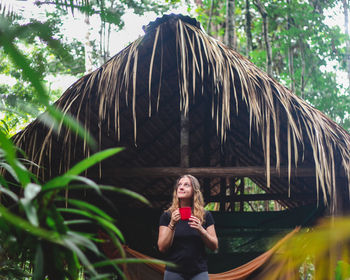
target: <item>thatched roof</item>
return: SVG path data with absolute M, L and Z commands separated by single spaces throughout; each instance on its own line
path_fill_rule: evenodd
M 106 161 L 98 168 L 89 170 L 88 176 L 105 183 L 131 188 L 145 195 L 158 207 L 167 203 L 161 196 L 171 194 L 173 178 L 166 177 L 155 179 L 147 176 L 126 178 L 116 172 L 121 168 L 180 166 L 180 112 L 187 116 L 189 123 L 189 153 L 190 167 L 241 166 L 260 166 L 266 168 L 266 176 L 252 178 L 260 187 L 273 194 L 306 195 L 301 201 L 286 200 L 285 205 L 292 207 L 313 202 L 318 198 L 332 205 L 332 210 L 336 205 L 336 192 L 340 193 L 343 198 L 349 196 L 350 156 L 350 135 L 341 127 L 277 82 L 243 56 L 206 34 L 195 20 L 187 17 L 172 15 L 157 20 L 145 27 L 145 35 L 128 46 L 99 68 L 75 82 L 55 104 L 64 111 L 76 117 L 96 138 L 100 149 L 115 146 L 126 146 L 126 151 Z M 91 149 L 73 133 L 62 127 L 58 135 L 36 120 L 14 137 L 15 141 L 28 155 L 30 159 L 45 168 L 34 170 L 45 180 L 66 170 L 74 163 L 91 154 Z M 211 186 L 212 196 L 219 191 L 220 179 L 212 177 L 203 183 Z M 306 168 L 314 169 L 313 176 L 294 176 Z M 284 167 L 288 176 L 277 176 Z M 271 177 L 269 172 L 276 172 L 276 176 Z

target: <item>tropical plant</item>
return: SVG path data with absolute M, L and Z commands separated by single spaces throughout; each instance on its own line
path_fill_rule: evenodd
M 26 160 L 26 155 L 14 145 L 11 139 L 10 127 L 6 121 L 2 119 L 0 127 L 0 189 L 1 193 L 0 218 L 0 278 L 22 279 L 32 276 L 33 279 L 78 279 L 79 277 L 100 279 L 105 278 L 111 279 L 114 275 L 100 273 L 96 267 L 112 266 L 116 275 L 126 278 L 118 265 L 123 263 L 140 261 L 126 258 L 121 245 L 124 240 L 123 235 L 115 224 L 115 220 L 108 214 L 94 205 L 79 198 L 73 198 L 68 195 L 68 190 L 91 189 L 104 199 L 103 191 L 111 191 L 130 196 L 143 202 L 149 203 L 144 197 L 128 190 L 109 186 L 101 186 L 80 174 L 95 164 L 119 152 L 122 148 L 114 148 L 96 153 L 75 165 L 65 173 L 48 181 L 42 181 L 29 170 L 34 163 Z M 38 51 L 39 59 L 34 61 L 21 50 L 19 40 L 33 42 L 38 39 L 44 42 L 51 49 L 52 53 L 62 58 L 67 54 L 59 40 L 53 39 L 50 26 L 35 21 L 23 25 L 10 23 L 17 17 L 10 9 L 8 14 L 5 6 L 0 5 L 3 15 L 0 19 L 0 45 L 1 57 L 11 64 L 20 74 L 17 78 L 28 85 L 33 96 L 25 90 L 23 95 L 31 99 L 24 99 L 29 106 L 22 107 L 20 112 L 32 113 L 33 105 L 41 107 L 45 112 L 40 119 L 47 125 L 58 129 L 62 124 L 85 140 L 93 150 L 96 146 L 94 139 L 72 117 L 65 115 L 52 105 L 48 92 L 43 82 L 45 64 L 40 53 L 48 51 L 44 48 Z M 93 231 L 87 231 L 82 227 L 87 224 L 91 227 L 102 229 L 109 237 L 120 252 L 121 259 L 111 260 L 107 259 L 96 244 L 104 241 Z M 18 106 L 9 106 L 5 102 L 5 116 L 10 113 L 16 115 Z M 91 260 L 100 260 L 96 264 Z
M 102 160 L 119 152 L 122 148 L 114 148 L 99 152 L 73 166 L 69 171 L 42 184 L 27 168 L 28 162 L 16 158 L 16 148 L 4 133 L 0 130 L 0 165 L 12 178 L 2 175 L 0 188 L 3 202 L 9 207 L 0 204 L 0 239 L 1 243 L 0 260 L 0 274 L 20 278 L 28 275 L 28 270 L 33 272 L 33 279 L 43 279 L 47 277 L 51 279 L 77 279 L 83 269 L 85 277 L 111 277 L 106 274 L 97 273 L 95 266 L 89 259 L 89 251 L 105 262 L 98 262 L 97 266 L 112 265 L 115 269 L 115 273 L 125 277 L 123 273 L 115 263 L 133 262 L 138 261 L 129 259 L 115 260 L 107 260 L 103 254 L 93 241 L 104 242 L 95 234 L 75 231 L 81 224 L 89 224 L 93 227 L 101 229 L 108 234 L 110 239 L 120 251 L 121 256 L 125 256 L 121 244 L 125 240 L 122 234 L 115 224 L 115 220 L 105 212 L 92 204 L 80 199 L 73 199 L 66 196 L 66 190 L 91 188 L 106 200 L 101 191 L 112 191 L 131 196 L 140 201 L 149 204 L 145 198 L 131 191 L 110 186 L 100 186 L 89 179 L 78 175 Z M 25 273 L 20 274 L 21 268 Z M 65 213 L 69 214 L 68 218 Z M 22 193 L 21 197 L 18 193 Z
M 279 254 L 275 254 L 271 262 L 269 272 L 264 279 L 334 279 L 341 280 L 349 279 L 350 275 L 350 252 L 349 247 L 350 225 L 350 221 L 349 217 L 333 217 L 321 220 L 318 225 L 311 229 L 304 229 L 297 233 L 285 242 L 279 250 Z M 287 274 L 289 278 L 284 278 Z

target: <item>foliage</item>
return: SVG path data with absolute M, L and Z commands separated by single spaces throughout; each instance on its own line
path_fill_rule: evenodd
M 303 230 L 293 236 L 283 244 L 279 251 L 279 254 L 275 254 L 271 262 L 273 268 L 268 275 L 268 279 L 279 279 L 284 275 L 289 275 L 290 279 L 300 279 L 300 275 L 305 279 L 349 279 L 350 273 L 349 259 L 350 255 L 349 248 L 350 221 L 349 217 L 338 218 L 325 219 L 312 229 Z M 309 267 L 300 274 L 298 273 L 299 269 L 306 266 Z
M 36 71 L 37 79 L 43 84 L 48 84 L 47 75 L 72 74 L 82 73 L 83 68 L 82 59 L 67 50 L 78 50 L 76 41 L 70 44 L 63 44 L 59 43 L 58 24 L 60 19 L 53 15 L 49 20 L 43 23 L 37 21 L 33 18 L 23 25 L 19 23 L 22 19 L 14 19 L 11 21 L 5 18 L 1 18 L 1 33 L 6 35 L 11 38 L 14 49 L 20 50 L 21 54 L 27 58 L 29 66 Z M 38 116 L 39 113 L 43 112 L 45 107 L 40 100 L 39 96 L 35 92 L 35 87 L 28 80 L 24 71 L 19 71 L 16 63 L 7 54 L 4 49 L 0 49 L 0 73 L 3 77 L 15 81 L 11 84 L 4 84 L 0 85 L 0 107 L 4 113 L 3 119 L 9 127 L 11 134 L 22 128 L 29 121 Z M 49 89 L 48 102 L 51 103 L 58 97 L 61 92 Z M 66 65 L 74 65 L 68 69 Z M 53 38 L 57 35 L 57 39 Z
M 163 13 L 169 8 L 177 5 L 181 0 L 168 0 L 155 3 L 151 1 L 117 1 L 113 0 L 95 1 L 62 1 L 58 0 L 52 1 L 35 1 L 35 4 L 42 8 L 46 14 L 40 19 L 23 17 L 20 13 L 14 13 L 11 4 L 0 4 L 0 8 L 5 16 L 1 18 L 1 30 L 12 35 L 14 45 L 30 60 L 31 67 L 35 68 L 40 77 L 40 81 L 48 88 L 50 104 L 54 101 L 63 93 L 59 90 L 51 90 L 50 78 L 62 75 L 70 75 L 79 78 L 85 73 L 85 44 L 73 38 L 68 42 L 66 37 L 62 32 L 63 20 L 81 13 L 86 15 L 99 17 L 101 23 L 100 34 L 105 34 L 107 30 L 120 30 L 124 27 L 123 15 L 130 9 L 140 15 L 150 11 L 157 13 Z M 7 113 L 1 117 L 9 125 L 11 135 L 15 133 L 44 111 L 44 107 L 39 105 L 33 86 L 27 81 L 22 72 L 17 69 L 15 64 L 11 62 L 4 52 L 0 49 L 0 76 L 13 82 L 0 85 L 0 108 Z M 92 53 L 93 65 L 99 65 L 110 58 L 108 38 L 101 36 L 99 42 L 89 42 L 92 47 Z
M 25 167 L 26 162 L 16 158 L 16 149 L 4 133 L 0 132 L 1 152 L 0 165 L 12 178 L 1 176 L 1 190 L 3 194 L 2 200 L 10 207 L 0 206 L 0 230 L 2 270 L 6 269 L 14 271 L 21 265 L 28 265 L 33 272 L 33 279 L 43 279 L 45 275 L 51 279 L 57 277 L 62 278 L 77 279 L 82 267 L 86 269 L 85 274 L 95 277 L 99 275 L 88 257 L 88 250 L 100 257 L 104 257 L 93 241 L 98 240 L 98 236 L 73 230 L 83 224 L 92 224 L 108 233 L 117 248 L 121 248 L 121 243 L 125 239 L 120 231 L 114 224 L 114 219 L 102 210 L 87 202 L 77 199 L 65 198 L 67 189 L 88 188 L 95 190 L 98 195 L 102 196 L 102 190 L 115 191 L 129 195 L 143 202 L 148 203 L 143 197 L 130 191 L 107 186 L 99 186 L 91 180 L 79 176 L 83 171 L 102 160 L 119 152 L 120 148 L 109 149 L 95 154 L 72 167 L 68 172 L 45 183 L 40 183 L 36 177 Z M 118 273 L 122 274 L 118 267 L 113 265 Z M 64 217 L 64 213 L 69 213 L 68 217 Z M 22 192 L 22 197 L 17 196 Z M 9 263 L 13 265 L 8 268 Z
M 340 2 L 335 0 L 329 1 L 296 1 L 264 0 L 263 3 L 267 11 L 269 26 L 269 37 L 272 49 L 273 59 L 273 75 L 278 81 L 292 89 L 300 96 L 348 130 L 350 130 L 349 122 L 350 98 L 347 89 L 337 83 L 336 76 L 337 72 L 346 69 L 345 63 L 346 57 L 345 44 L 346 36 L 340 31 L 339 27 L 330 27 L 325 22 L 325 12 L 335 7 Z M 266 55 L 265 44 L 262 32 L 262 18 L 253 2 L 255 1 L 250 1 L 249 13 L 251 17 L 252 50 L 247 54 L 246 5 L 247 0 L 237 0 L 235 6 L 235 26 L 238 42 L 237 51 L 244 54 L 250 58 L 252 62 L 262 69 L 266 69 Z M 226 9 L 224 1 L 218 1 L 202 0 L 197 8 L 198 18 L 206 30 L 210 30 L 211 35 L 221 40 L 225 32 L 225 20 Z M 208 27 L 209 22 L 212 26 Z
M 234 203 L 234 209 L 231 209 L 231 211 L 240 212 L 240 211 L 245 212 L 254 212 L 269 211 L 273 211 L 277 209 L 282 210 L 282 206 L 276 201 L 271 200 L 269 201 L 250 201 L 238 202 Z M 254 194 L 262 194 L 267 192 L 263 190 L 249 178 L 245 177 L 246 178 L 234 179 L 234 185 L 235 195 Z M 206 210 L 211 211 L 220 211 L 220 202 L 209 202 L 205 207 Z M 245 187 L 240 189 L 242 183 Z
M 101 229 L 108 234 L 113 243 L 120 251 L 120 256 L 125 257 L 121 244 L 125 239 L 111 216 L 94 205 L 78 198 L 73 199 L 67 195 L 70 190 L 91 189 L 108 202 L 102 191 L 111 191 L 130 196 L 144 203 L 149 203 L 145 198 L 131 191 L 110 186 L 100 186 L 91 180 L 80 175 L 85 170 L 120 151 L 120 147 L 98 152 L 78 163 L 65 173 L 46 182 L 42 182 L 29 170 L 34 163 L 27 161 L 25 155 L 15 147 L 10 138 L 12 133 L 11 128 L 17 123 L 37 115 L 39 111 L 45 111 L 46 121 L 52 123 L 61 123 L 85 139 L 93 149 L 95 141 L 75 120 L 59 111 L 51 105 L 53 92 L 46 90 L 45 79 L 49 73 L 82 73 L 81 52 L 78 45 L 64 44 L 57 28 L 60 19 L 53 13 L 45 23 L 33 19 L 23 24 L 21 17 L 11 12 L 5 13 L 7 7 L 0 6 L 3 14 L 0 18 L 0 73 L 15 78 L 14 86 L 1 85 L 1 107 L 6 110 L 0 125 L 0 187 L 2 204 L 0 208 L 0 277 L 9 277 L 13 279 L 22 279 L 30 277 L 34 279 L 78 279 L 79 277 L 99 279 L 104 278 L 111 279 L 112 275 L 99 273 L 97 268 L 107 266 L 114 268 L 114 273 L 126 278 L 117 265 L 129 262 L 141 262 L 135 259 L 125 259 L 107 260 L 95 242 L 103 242 L 94 231 L 83 230 L 86 223 L 89 228 Z M 144 8 L 135 1 L 123 1 L 128 5 L 135 5 L 135 10 Z M 89 2 L 83 3 L 79 8 L 89 10 Z M 69 7 L 74 11 L 74 4 L 72 0 Z M 57 1 L 63 7 L 67 7 L 66 3 Z M 77 65 L 67 69 L 66 65 Z M 71 53 L 70 48 L 79 50 Z M 95 265 L 92 260 L 99 259 Z M 77 58 L 79 63 L 73 63 Z
M 154 1 L 146 0 L 141 1 L 135 0 L 118 1 L 112 0 L 92 1 L 68 0 L 70 1 L 62 0 L 57 0 L 53 1 L 45 0 L 37 1 L 36 5 L 54 4 L 58 10 L 63 11 L 71 11 L 74 15 L 74 12 L 78 11 L 82 13 L 90 16 L 97 15 L 101 18 L 101 22 L 107 22 L 115 24 L 118 28 L 122 28 L 124 24 L 122 17 L 126 12 L 127 9 L 132 9 L 135 14 L 142 15 L 146 12 L 152 11 L 157 13 L 157 14 L 166 12 L 171 6 L 178 4 L 181 0 L 175 0 L 159 1 L 155 4 Z

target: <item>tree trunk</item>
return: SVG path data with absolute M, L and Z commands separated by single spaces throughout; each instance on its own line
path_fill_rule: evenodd
M 210 35 L 211 35 L 211 28 L 213 12 L 214 2 L 216 0 L 212 0 L 210 1 L 211 5 L 210 3 L 210 8 L 208 20 L 207 29 L 207 34 Z
M 266 212 L 269 211 L 269 201 L 267 200 L 268 201 L 264 201 L 264 209 Z
M 87 29 L 87 31 L 85 37 L 84 49 L 85 51 L 85 73 L 89 73 L 92 72 L 93 68 L 93 60 L 92 56 L 93 50 L 92 45 L 90 39 L 90 24 L 89 15 L 85 14 L 85 19 L 84 21 L 86 25 Z
M 293 50 L 292 46 L 289 46 L 288 48 L 288 52 L 289 68 L 289 72 L 291 81 L 290 83 L 291 91 L 294 92 L 295 92 L 295 85 L 294 68 L 294 61 Z
M 244 177 L 240 178 L 240 181 L 241 179 L 239 187 L 240 191 L 240 195 L 244 195 L 245 184 L 244 181 Z M 240 203 L 240 212 L 244 212 L 244 203 L 242 200 Z
M 226 21 L 225 40 L 225 44 L 230 47 L 234 49 L 236 49 L 235 30 L 235 15 L 234 17 L 235 9 L 235 0 L 226 0 Z
M 268 16 L 266 10 L 264 6 L 261 2 L 260 0 L 254 0 L 254 3 L 258 9 L 262 17 L 263 21 L 263 35 L 265 43 L 266 53 L 267 66 L 266 69 L 268 74 L 272 77 L 272 51 L 269 38 L 268 31 Z
M 252 47 L 252 39 L 251 26 L 251 22 L 250 5 L 250 0 L 246 0 L 246 35 L 247 39 L 246 52 L 249 59 L 250 57 L 250 52 L 251 52 L 253 48 Z
M 305 93 L 305 48 L 304 50 L 305 45 L 302 39 L 299 39 L 299 46 L 301 57 L 301 70 L 300 93 L 302 98 L 304 98 Z
M 347 35 L 346 46 L 346 53 L 345 58 L 346 56 L 346 62 L 348 78 L 348 82 L 349 82 L 348 86 L 350 89 L 350 42 L 349 35 L 350 37 L 349 30 L 349 18 L 348 14 L 349 10 L 349 5 L 348 0 L 343 0 L 344 16 L 345 34 Z
M 288 58 L 289 72 L 291 83 L 290 82 L 291 91 L 295 93 L 295 86 L 294 67 L 294 61 L 293 48 L 292 43 L 291 36 L 289 33 L 289 39 L 288 54 Z M 287 31 L 289 31 L 291 27 L 292 21 L 292 19 L 289 14 L 291 13 L 288 13 L 287 20 Z M 290 0 L 287 0 L 288 8 L 290 7 Z

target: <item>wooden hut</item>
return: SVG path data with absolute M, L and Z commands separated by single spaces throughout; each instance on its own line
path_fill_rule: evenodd
M 88 171 L 86 175 L 99 183 L 128 188 L 142 194 L 151 201 L 153 210 L 132 199 L 119 196 L 109 196 L 110 201 L 129 216 L 124 227 L 132 247 L 141 248 L 138 234 L 148 232 L 154 237 L 160 211 L 168 206 L 173 189 L 174 181 L 179 175 L 188 173 L 198 177 L 202 185 L 206 202 L 217 202 L 220 206 L 216 217 L 219 231 L 231 231 L 225 225 L 241 222 L 247 227 L 251 225 L 267 230 L 266 221 L 257 213 L 245 213 L 242 220 L 237 217 L 237 203 L 257 200 L 276 201 L 290 212 L 276 212 L 270 215 L 280 215 L 284 221 L 288 220 L 290 227 L 303 222 L 313 211 L 325 206 L 328 214 L 343 213 L 349 209 L 350 145 L 350 135 L 341 127 L 262 71 L 246 58 L 206 34 L 195 19 L 179 15 L 168 15 L 158 19 L 145 27 L 145 35 L 132 43 L 99 68 L 75 82 L 55 104 L 65 112 L 77 118 L 80 122 L 97 140 L 99 150 L 117 146 L 125 147 L 124 151 Z M 27 154 L 29 158 L 43 168 L 32 168 L 44 181 L 67 170 L 75 163 L 95 152 L 84 141 L 62 126 L 58 134 L 51 128 L 36 120 L 15 136 L 14 140 Z M 243 178 L 248 178 L 263 190 L 263 194 L 244 194 Z M 154 224 L 148 228 L 145 222 L 137 228 L 134 221 L 141 213 L 151 213 Z M 88 200 L 97 197 L 86 194 Z M 127 231 L 134 224 L 133 231 Z M 237 226 L 241 232 L 243 227 Z

